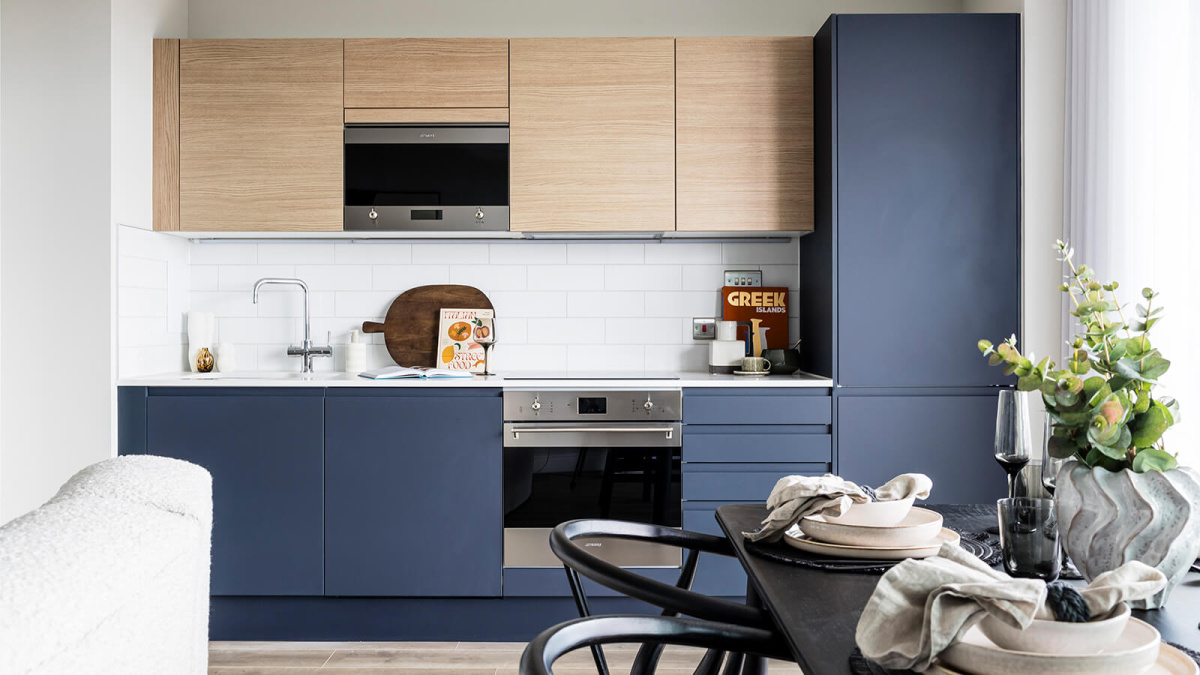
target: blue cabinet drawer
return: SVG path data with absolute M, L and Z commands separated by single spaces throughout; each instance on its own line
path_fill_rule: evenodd
M 707 501 L 764 503 L 778 479 L 789 475 L 821 475 L 829 471 L 829 463 L 794 463 L 788 464 L 765 463 L 761 464 L 688 464 L 684 466 L 682 492 L 684 501 Z
M 765 462 L 781 463 L 810 462 L 829 463 L 832 459 L 832 440 L 825 426 L 781 425 L 722 425 L 718 426 L 698 425 L 688 425 L 683 429 L 684 441 L 683 462 L 740 462 L 744 463 Z
M 708 554 L 701 554 L 692 590 L 708 595 L 741 597 L 745 595 L 747 580 L 743 567 L 737 558 Z M 723 503 L 695 502 L 687 504 L 683 513 L 683 523 L 684 529 L 720 537 L 725 536 L 715 518 L 715 509 Z
M 684 423 L 715 425 L 725 424 L 748 425 L 770 425 L 774 424 L 797 425 L 830 425 L 832 420 L 832 406 L 829 391 L 825 389 L 807 390 L 756 390 L 723 388 L 719 389 L 687 389 L 684 393 Z
M 571 593 L 569 583 L 563 566 L 553 568 L 504 568 L 503 573 L 503 597 L 570 597 Z M 636 574 L 672 585 L 677 583 L 681 568 L 675 568 L 629 568 Z M 585 577 L 581 577 L 586 595 L 590 598 L 603 597 L 624 597 L 621 593 L 607 588 Z

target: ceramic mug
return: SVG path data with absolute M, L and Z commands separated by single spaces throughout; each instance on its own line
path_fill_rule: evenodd
M 742 360 L 742 372 L 761 373 L 769 372 L 771 368 L 771 362 L 764 357 L 744 357 Z

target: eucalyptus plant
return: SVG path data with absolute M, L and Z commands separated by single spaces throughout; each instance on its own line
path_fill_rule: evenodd
M 1071 354 L 1061 370 L 1046 357 L 1035 364 L 1035 355 L 1023 356 L 1017 349 L 1015 334 L 997 346 L 983 339 L 977 345 L 991 365 L 1002 366 L 1006 374 L 1016 376 L 1019 391 L 1039 391 L 1053 424 L 1048 453 L 1057 458 L 1075 458 L 1086 465 L 1116 471 L 1129 468 L 1136 472 L 1165 471 L 1177 466 L 1177 454 L 1167 452 L 1162 434 L 1179 419 L 1178 403 L 1171 397 L 1155 397 L 1154 386 L 1171 365 L 1150 342 L 1151 330 L 1161 320 L 1164 308 L 1156 303 L 1159 293 L 1144 287 L 1134 320 L 1130 322 L 1116 296 L 1118 282 L 1100 283 L 1089 266 L 1073 264 L 1074 250 L 1060 240 L 1054 247 L 1068 271 L 1058 289 L 1068 295 L 1072 302 L 1071 314 L 1078 318 L 1082 331 L 1071 340 Z

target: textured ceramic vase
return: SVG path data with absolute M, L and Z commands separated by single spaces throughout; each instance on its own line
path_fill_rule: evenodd
M 1133 559 L 1155 567 L 1168 577 L 1168 587 L 1147 599 L 1130 604 L 1136 609 L 1152 609 L 1164 605 L 1170 592 L 1188 571 L 1200 552 L 1200 474 L 1189 468 L 1179 468 L 1165 472 L 1136 473 L 1128 470 L 1113 472 L 1100 468 L 1090 468 L 1074 460 L 1064 464 L 1057 477 L 1055 495 L 1059 528 L 1069 557 L 1088 581 Z

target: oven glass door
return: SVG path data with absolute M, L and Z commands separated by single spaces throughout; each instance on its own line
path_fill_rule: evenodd
M 505 229 L 508 225 L 509 185 L 509 158 L 508 129 L 501 127 L 416 128 L 412 127 L 347 127 L 345 132 L 344 187 L 347 229 Z
M 678 527 L 682 526 L 681 460 L 680 447 L 581 447 L 565 445 L 557 447 L 508 447 L 504 448 L 505 566 L 520 567 L 561 566 L 547 545 L 549 531 L 559 523 L 582 518 L 613 519 Z M 618 540 L 583 541 L 592 553 L 614 564 L 640 567 L 677 566 L 681 563 L 678 549 Z

